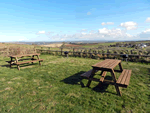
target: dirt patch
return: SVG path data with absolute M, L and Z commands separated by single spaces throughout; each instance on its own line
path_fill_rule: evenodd
M 68 44 L 64 46 L 69 47 L 82 47 L 82 45 L 76 45 L 72 44 Z
M 59 47 L 63 44 L 61 43 L 57 43 L 59 44 L 53 44 L 45 45 L 41 45 L 44 47 Z
M 1 43 L 0 42 L 0 47 L 3 46 L 5 46 L 5 44 Z
M 67 44 L 64 46 L 69 47 L 79 47 L 91 45 L 96 45 L 98 43 L 94 44 L 96 43 L 92 44 L 94 43 L 90 44 Z

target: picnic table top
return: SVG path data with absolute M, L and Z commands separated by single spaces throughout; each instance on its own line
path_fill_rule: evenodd
M 17 55 L 13 55 L 8 57 L 14 57 L 12 58 L 17 57 L 22 57 L 35 55 L 41 55 L 38 53 L 31 53 L 33 54 L 29 54 Z
M 111 59 L 107 59 L 103 61 L 95 64 L 91 66 L 94 67 L 101 68 L 110 69 L 114 69 L 120 62 L 121 64 L 121 60 Z

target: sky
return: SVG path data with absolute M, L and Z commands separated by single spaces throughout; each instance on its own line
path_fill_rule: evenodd
M 21 41 L 33 42 L 40 41 L 77 41 L 84 40 L 88 41 L 93 40 L 116 40 L 120 41 L 135 40 L 150 40 L 150 0 L 73 0 L 75 1 L 69 0 L 11 0 L 0 1 L 0 42 Z

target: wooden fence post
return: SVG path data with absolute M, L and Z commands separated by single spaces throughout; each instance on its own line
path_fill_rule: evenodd
M 82 58 L 82 54 L 83 54 L 81 49 L 80 57 Z
M 44 47 L 41 47 L 41 54 L 43 51 L 42 52 L 43 48 Z
M 62 55 L 63 48 L 61 46 L 61 57 Z
M 132 62 L 133 60 L 132 56 L 131 55 L 130 58 Z M 131 54 L 133 54 L 133 52 L 134 51 L 130 50 Z
M 74 47 L 73 49 L 73 58 L 74 56 Z
M 132 50 L 130 50 L 131 54 L 133 54 Z
M 48 53 L 50 54 L 50 46 L 49 49 Z
M 107 59 L 109 56 L 109 49 L 107 49 Z
M 102 50 L 102 55 L 104 60 L 104 50 Z

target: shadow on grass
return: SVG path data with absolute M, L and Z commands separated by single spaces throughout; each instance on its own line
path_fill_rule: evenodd
M 63 82 L 67 84 L 72 84 L 72 85 L 76 84 L 77 85 L 81 85 L 81 87 L 85 87 L 82 81 L 82 79 L 83 79 L 80 75 L 86 71 L 82 71 L 80 72 L 75 74 L 69 77 L 64 79 L 65 80 L 61 80 L 61 82 Z M 80 84 L 77 83 L 81 82 L 80 83 Z
M 60 81 L 65 83 L 68 84 L 77 85 L 81 85 L 82 89 L 84 87 L 87 87 L 83 84 L 82 79 L 85 79 L 80 76 L 82 73 L 85 73 L 85 71 L 81 71 L 81 72 L 75 74 L 69 77 L 62 80 Z M 97 81 L 98 85 L 96 87 L 92 88 L 91 89 L 97 92 L 104 93 L 104 92 L 113 94 L 117 95 L 117 93 L 115 93 L 107 91 L 105 90 L 108 88 L 109 84 L 102 83 L 98 83 Z M 105 79 L 110 80 L 112 80 L 112 77 L 108 76 L 106 76 Z M 87 82 L 88 84 L 88 79 Z
M 97 92 L 104 93 L 105 92 L 106 93 L 110 93 L 116 95 L 117 95 L 117 93 L 109 92 L 111 91 L 106 91 L 107 87 L 108 89 L 109 84 L 103 83 L 99 83 L 98 85 L 91 89 Z M 106 76 L 105 79 L 110 80 L 112 80 L 112 77 L 110 76 Z M 114 87 L 115 87 L 115 86 L 114 85 Z
M 20 69 L 21 67 L 24 68 L 25 68 L 29 66 L 38 65 L 38 63 L 35 63 L 31 64 L 23 64 L 19 65 Z M 10 65 L 8 64 L 4 65 L 0 65 L 0 67 L 6 67 L 11 69 L 17 68 L 17 65 L 12 65 L 12 67 L 10 68 Z

